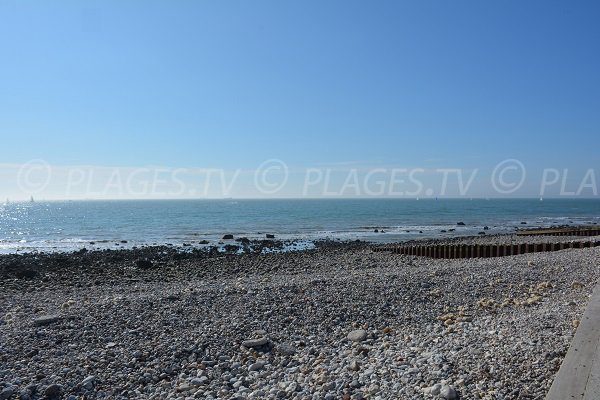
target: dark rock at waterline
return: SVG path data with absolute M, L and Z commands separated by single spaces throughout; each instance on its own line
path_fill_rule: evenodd
M 265 250 L 282 250 L 294 242 L 263 238 L 242 247 L 240 242 L 224 241 L 221 245 L 217 245 L 217 241 L 210 240 L 206 246 L 191 247 L 169 246 L 139 246 L 135 249 L 119 246 L 108 249 L 96 249 L 85 252 L 61 253 L 28 253 L 20 255 L 7 254 L 0 257 L 0 280 L 15 280 L 17 272 L 28 269 L 36 271 L 37 275 L 31 280 L 23 279 L 16 282 L 24 287 L 55 281 L 73 279 L 74 270 L 77 277 L 80 272 L 89 278 L 77 281 L 76 285 L 93 285 L 96 280 L 102 284 L 118 280 L 122 276 L 125 280 L 129 274 L 134 278 L 141 278 L 137 274 L 152 276 L 159 272 L 159 268 L 173 266 L 178 268 L 182 261 L 214 258 L 244 253 L 244 257 L 254 254 L 259 254 Z M 349 242 L 345 241 L 319 240 L 313 242 L 315 248 L 327 250 L 342 249 L 365 249 L 371 246 L 368 242 L 358 241 Z M 105 276 L 111 274 L 110 279 L 97 279 L 99 275 Z M 225 250 L 224 245 L 228 243 L 234 246 Z M 37 315 L 32 315 L 30 321 L 31 323 Z M 107 268 L 110 264 L 116 267 Z
M 444 230 L 439 231 L 442 233 L 446 233 L 448 231 Z
M 483 230 L 484 229 L 485 230 L 489 230 L 489 227 L 488 226 L 484 226 Z
M 230 244 L 228 244 L 224 246 L 224 250 L 228 253 L 233 253 L 237 252 L 240 248 L 239 246 Z
M 152 268 L 153 264 L 151 260 L 145 259 L 138 259 L 136 262 L 136 264 L 137 268 L 145 270 Z
M 275 237 L 275 235 L 273 234 L 266 234 L 266 238 L 269 239 L 274 239 Z
M 199 244 L 204 245 L 209 244 L 209 241 L 207 240 L 202 240 L 198 242 Z
M 221 238 L 224 240 L 229 240 L 234 239 L 234 236 L 231 234 L 226 234 Z
M 235 239 L 236 242 L 239 242 L 245 244 L 249 244 L 250 242 L 250 240 L 249 239 L 245 237 L 243 237 Z
M 380 230 L 376 229 L 375 228 L 374 233 L 378 233 L 379 231 Z
M 457 226 L 465 226 L 465 223 L 463 222 L 457 222 Z
M 477 234 L 481 235 L 486 235 L 486 233 L 482 231 Z
M 453 232 L 456 230 L 453 228 L 448 230 L 449 232 Z
M 521 225 L 525 225 L 528 223 L 524 221 L 523 222 L 522 220 Z
M 36 277 L 37 276 L 37 272 L 35 270 L 29 269 L 23 269 L 25 270 L 20 270 L 15 273 L 16 277 L 20 279 L 32 279 Z

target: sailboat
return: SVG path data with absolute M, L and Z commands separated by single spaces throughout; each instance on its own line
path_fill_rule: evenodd
M 30 203 L 34 203 L 35 202 L 33 196 L 31 196 L 30 199 Z

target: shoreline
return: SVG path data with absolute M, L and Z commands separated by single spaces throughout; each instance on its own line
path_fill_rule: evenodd
M 294 252 L 231 254 L 203 252 L 181 252 L 169 247 L 0 256 L 0 304 L 3 311 L 0 334 L 3 388 L 38 400 L 44 393 L 93 398 L 183 398 L 326 399 L 544 398 L 574 335 L 574 322 L 581 317 L 591 290 L 597 281 L 599 248 L 574 249 L 486 259 L 438 260 L 372 251 L 372 244 L 361 242 L 326 242 L 312 250 Z M 499 240 L 491 236 L 460 240 Z
M 81 240 L 67 239 L 41 245 L 35 245 L 25 242 L 0 241 L 0 255 L 27 254 L 70 253 L 81 251 L 107 251 L 136 250 L 142 248 L 167 247 L 186 252 L 195 251 L 253 253 L 259 250 L 282 252 L 314 249 L 331 243 L 340 244 L 360 242 L 372 245 L 389 245 L 402 244 L 407 245 L 440 244 L 489 244 L 532 243 L 536 242 L 543 243 L 552 241 L 551 236 L 517 236 L 517 232 L 531 229 L 532 227 L 494 227 L 490 229 L 484 225 L 479 232 L 471 227 L 461 231 L 465 227 L 457 224 L 457 229 L 440 229 L 439 232 L 420 234 L 416 237 L 410 233 L 405 238 L 403 233 L 395 233 L 387 231 L 381 231 L 369 236 L 359 235 L 349 238 L 323 236 L 266 234 L 259 236 L 255 234 L 224 234 L 222 238 L 198 239 L 180 241 L 150 242 L 123 240 Z M 577 225 L 550 225 L 546 227 L 533 227 L 535 229 L 570 228 L 574 229 L 587 228 L 596 228 L 596 225 Z M 561 240 L 584 240 L 584 236 L 561 236 Z M 494 240 L 502 242 L 490 242 Z
M 324 240 L 344 241 L 361 240 L 382 244 L 413 240 L 432 239 L 450 240 L 456 237 L 484 234 L 509 234 L 518 229 L 543 228 L 566 226 L 596 225 L 600 223 L 597 201 L 570 200 L 541 202 L 525 199 L 509 199 L 501 206 L 493 201 L 471 201 L 467 199 L 427 204 L 418 201 L 402 203 L 392 199 L 383 199 L 377 204 L 364 199 L 304 202 L 291 200 L 194 202 L 146 201 L 119 202 L 105 201 L 87 202 L 69 201 L 53 203 L 11 204 L 1 207 L 3 235 L 0 241 L 0 254 L 28 252 L 61 252 L 76 251 L 82 248 L 94 249 L 130 248 L 137 246 L 168 245 L 199 248 L 220 244 L 224 235 L 232 235 L 237 239 L 262 240 L 273 234 L 277 240 L 310 242 Z

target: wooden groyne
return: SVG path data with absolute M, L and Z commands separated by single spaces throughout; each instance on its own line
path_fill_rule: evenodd
M 557 251 L 572 248 L 587 248 L 600 246 L 600 240 L 595 241 L 577 241 L 550 243 L 508 244 L 495 245 L 495 244 L 482 245 L 476 244 L 471 245 L 467 244 L 453 244 L 419 245 L 385 246 L 372 248 L 375 251 L 388 251 L 398 254 L 436 258 L 448 259 L 471 258 L 482 258 L 499 257 L 541 252 Z
M 600 235 L 600 227 L 581 227 L 577 228 L 560 228 L 538 229 L 520 230 L 515 233 L 520 236 L 541 236 L 539 235 L 548 236 L 596 236 Z

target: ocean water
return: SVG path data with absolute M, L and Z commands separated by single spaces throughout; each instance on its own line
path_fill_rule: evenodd
M 360 239 L 376 242 L 388 242 L 419 238 L 478 234 L 485 225 L 489 227 L 488 234 L 510 232 L 517 228 L 559 225 L 600 224 L 600 199 L 547 199 L 543 201 L 530 199 L 442 199 L 438 200 L 392 199 L 331 199 L 319 200 L 299 199 L 295 200 L 167 200 L 115 201 L 66 201 L 9 203 L 0 205 L 0 252 L 7 253 L 29 251 L 67 251 L 82 248 L 115 248 L 168 243 L 179 246 L 185 243 L 198 246 L 200 240 L 208 240 L 215 245 L 225 233 L 251 238 L 264 238 L 266 233 L 275 234 L 278 239 L 297 239 L 308 241 L 324 238 L 346 240 Z M 439 231 L 450 229 L 456 231 L 444 233 Z M 456 226 L 460 220 L 465 226 Z

